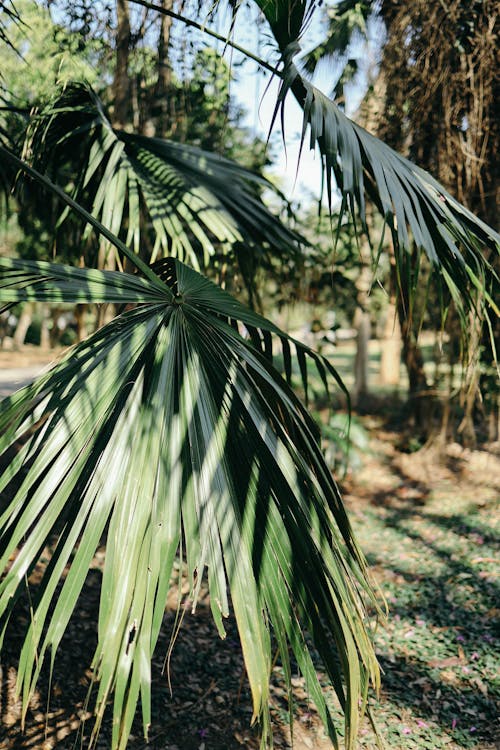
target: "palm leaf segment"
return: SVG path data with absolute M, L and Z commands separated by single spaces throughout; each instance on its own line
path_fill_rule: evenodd
M 157 285 L 129 274 L 71 269 L 50 264 L 1 259 L 0 304 L 28 298 L 35 288 L 38 299 L 139 302 L 75 349 L 71 355 L 38 380 L 0 403 L 0 458 L 21 440 L 22 447 L 0 478 L 0 489 L 12 497 L 0 516 L 2 564 L 7 571 L 0 588 L 0 613 L 6 618 L 48 538 L 57 538 L 50 566 L 35 597 L 34 613 L 19 661 L 19 687 L 26 708 L 48 651 L 54 657 L 98 545 L 106 542 L 96 653 L 92 662 L 97 685 L 95 738 L 109 697 L 113 696 L 113 748 L 125 748 L 139 697 L 146 729 L 150 721 L 151 658 L 162 623 L 174 558 L 180 550 L 186 560 L 194 608 L 202 577 L 207 574 L 213 616 L 222 637 L 231 599 L 234 608 L 253 697 L 254 715 L 262 717 L 263 743 L 269 735 L 269 682 L 273 650 L 277 645 L 289 691 L 292 671 L 290 649 L 334 742 L 335 728 L 318 681 L 307 638 L 310 634 L 344 711 L 349 747 L 353 747 L 360 705 L 365 702 L 369 679 L 378 684 L 377 665 L 363 619 L 363 601 L 373 601 L 362 556 L 353 537 L 336 486 L 322 458 L 314 423 L 265 355 L 267 336 L 277 335 L 290 346 L 284 334 L 179 261 L 165 260 L 155 267 L 166 284 L 163 298 Z M 238 333 L 238 324 L 250 331 L 258 346 Z M 304 359 L 310 351 L 298 345 Z
M 472 302 L 472 289 L 486 290 L 485 298 L 498 315 L 499 310 L 494 298 L 499 290 L 499 278 L 485 259 L 483 249 L 488 246 L 497 255 L 500 247 L 500 236 L 457 201 L 432 177 L 353 122 L 327 97 L 302 76 L 293 60 L 300 50 L 299 41 L 315 7 L 315 0 L 255 0 L 265 16 L 278 44 L 282 57 L 281 83 L 274 118 L 283 106 L 287 95 L 291 90 L 304 111 L 302 145 L 309 130 L 311 148 L 318 146 L 322 156 L 325 183 L 330 206 L 334 187 L 341 191 L 344 209 L 348 207 L 353 215 L 358 214 L 366 231 L 365 193 L 373 200 L 391 231 L 401 286 L 411 292 L 415 287 L 421 251 L 426 253 L 439 280 L 444 280 L 459 308 Z M 413 249 L 417 253 L 409 260 Z
M 21 17 L 12 0 L 2 0 L 0 9 L 4 15 L 0 17 L 0 42 L 7 45 L 16 51 L 21 58 L 21 54 L 14 47 L 10 38 L 10 29 L 13 24 L 17 25 L 21 25 L 22 23 Z M 0 71 L 0 81 L 2 76 Z
M 33 120 L 28 149 L 33 154 L 34 166 L 45 172 L 57 172 L 61 165 L 70 164 L 72 173 L 80 174 L 81 178 L 75 190 L 75 199 L 90 205 L 91 213 L 116 235 L 122 235 L 125 242 L 137 252 L 146 244 L 141 236 L 149 222 L 150 262 L 164 255 L 178 258 L 196 268 L 207 268 L 214 253 L 235 250 L 245 252 L 260 256 L 267 252 L 279 257 L 296 255 L 302 240 L 267 209 L 260 198 L 260 192 L 267 190 L 280 194 L 267 180 L 223 157 L 188 145 L 142 136 L 113 129 L 98 97 L 89 87 L 82 84 L 71 84 Z M 78 147 L 80 163 L 75 162 L 75 143 Z

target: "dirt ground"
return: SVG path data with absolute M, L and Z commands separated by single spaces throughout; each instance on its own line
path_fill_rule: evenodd
M 258 726 L 251 727 L 251 702 L 234 621 L 228 620 L 226 640 L 221 640 L 211 619 L 208 596 L 202 600 L 195 615 L 186 612 L 174 646 L 170 653 L 171 638 L 177 614 L 174 595 L 165 614 L 164 626 L 153 664 L 153 719 L 148 742 L 143 738 L 139 716 L 128 747 L 132 750 L 238 750 L 243 747 L 255 750 L 259 747 Z M 90 662 L 96 643 L 96 626 L 99 598 L 101 561 L 97 560 L 95 568 L 89 571 L 87 582 L 58 654 L 52 676 L 45 669 L 27 714 L 24 730 L 21 729 L 19 701 L 15 697 L 16 663 L 29 613 L 26 606 L 19 602 L 4 648 L 1 666 L 2 674 L 0 750 L 47 750 L 80 747 L 83 739 L 88 739 L 92 724 L 87 706 L 92 703 Z M 500 458 L 495 445 L 488 451 L 466 452 L 457 445 L 448 447 L 445 455 L 438 458 L 432 452 L 404 453 L 398 450 L 398 433 L 384 427 L 381 419 L 367 416 L 364 423 L 370 435 L 370 450 L 355 475 L 348 475 L 343 482 L 344 497 L 355 526 L 359 526 L 363 544 L 363 525 L 370 512 L 417 513 L 429 503 L 448 503 L 456 496 L 471 496 L 481 513 L 494 513 L 500 489 Z M 304 689 L 304 681 L 298 676 L 293 683 L 296 706 L 293 745 L 296 750 L 325 750 L 330 747 Z M 448 739 L 413 743 L 390 733 L 385 746 L 403 749 L 408 747 L 495 748 L 494 732 L 487 733 L 460 744 L 450 735 Z M 272 689 L 272 712 L 275 725 L 275 748 L 290 748 L 290 731 L 286 722 L 284 693 L 277 670 Z M 22 353 L 0 352 L 0 369 L 38 367 L 55 357 L 34 347 L 26 347 Z M 381 714 L 386 722 L 406 721 L 411 732 L 424 720 L 398 715 L 392 710 Z M 111 725 L 106 722 L 95 746 L 102 750 L 109 747 Z M 374 564 L 374 574 L 382 587 L 392 574 L 381 564 Z M 381 705 L 394 687 L 389 679 L 389 686 L 382 688 Z M 376 747 L 367 740 L 360 747 Z
M 50 349 L 45 349 L 41 347 L 32 345 L 24 345 L 22 349 L 14 351 L 10 350 L 0 349 L 0 370 L 17 368 L 34 367 L 38 366 L 42 367 L 50 363 L 58 360 L 66 350 L 62 348 Z

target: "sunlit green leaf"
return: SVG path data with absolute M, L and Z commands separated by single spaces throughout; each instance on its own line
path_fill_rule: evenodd
M 105 537 L 106 553 L 101 592 L 97 646 L 92 665 L 97 683 L 95 739 L 111 695 L 113 699 L 113 747 L 125 749 L 137 703 L 140 699 L 146 731 L 150 713 L 150 664 L 162 621 L 175 554 L 183 537 L 194 609 L 202 576 L 207 576 L 214 616 L 221 632 L 231 605 L 237 620 L 256 716 L 261 718 L 264 743 L 270 737 L 269 690 L 274 635 L 290 690 L 289 650 L 293 653 L 333 741 L 335 728 L 320 687 L 309 644 L 311 637 L 344 711 L 348 736 L 355 737 L 359 711 L 369 683 L 378 684 L 378 669 L 363 613 L 366 602 L 376 603 L 366 577 L 366 563 L 355 541 L 335 483 L 323 459 L 314 422 L 263 352 L 237 331 L 237 324 L 286 339 L 286 335 L 177 260 L 155 266 L 169 288 L 162 301 L 156 287 L 133 276 L 82 270 L 77 280 L 73 269 L 56 268 L 51 278 L 44 264 L 29 268 L 18 263 L 21 287 L 47 296 L 52 284 L 56 294 L 80 294 L 79 285 L 90 295 L 130 295 L 140 305 L 119 315 L 33 384 L 0 402 L 0 459 L 21 439 L 23 446 L 0 478 L 0 491 L 22 476 L 0 516 L 1 562 L 6 571 L 0 587 L 0 614 L 6 617 L 49 536 L 56 535 L 52 561 L 34 598 L 34 613 L 21 654 L 18 683 L 25 709 L 47 656 L 54 659 L 97 547 Z M 15 297 L 15 262 L 3 266 L 8 283 L 0 287 L 3 300 Z M 302 346 L 303 357 L 313 355 Z
M 274 186 L 262 177 L 221 156 L 187 145 L 113 129 L 96 94 L 87 86 L 74 84 L 65 88 L 32 122 L 28 148 L 33 155 L 34 166 L 43 171 L 49 170 L 56 177 L 59 164 L 68 163 L 80 177 L 75 192 L 77 199 L 89 203 L 90 212 L 117 236 L 126 228 L 126 242 L 131 242 L 136 253 L 144 252 L 146 228 L 149 221 L 153 231 L 148 238 L 152 245 L 149 261 L 168 255 L 188 262 L 195 268 L 206 268 L 215 252 L 227 252 L 243 242 L 260 253 L 268 249 L 275 255 L 290 257 L 297 253 L 302 240 L 266 208 L 260 197 L 262 190 L 278 192 Z M 78 138 L 79 148 L 75 153 L 74 140 Z

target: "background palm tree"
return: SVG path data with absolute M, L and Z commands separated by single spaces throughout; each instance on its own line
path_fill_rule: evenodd
M 156 211 L 158 243 L 169 251 L 178 236 L 182 257 L 194 262 L 187 247 L 211 242 L 217 217 L 238 232 L 251 251 L 260 234 L 269 243 L 297 239 L 264 212 L 254 194 L 238 188 L 253 180 L 232 164 L 112 129 L 91 91 L 79 88 L 80 102 L 63 98 L 36 121 L 30 146 L 36 164 L 47 165 L 46 143 L 62 148 L 78 131 L 88 140 L 76 196 L 89 199 L 89 213 L 37 170 L 0 145 L 1 155 L 57 196 L 115 247 L 124 273 L 24 260 L 0 258 L 0 301 L 7 305 L 26 300 L 111 303 L 126 306 L 115 319 L 80 344 L 48 373 L 0 404 L 0 488 L 8 499 L 0 517 L 2 561 L 6 571 L 0 590 L 0 610 L 7 619 L 47 541 L 54 551 L 37 593 L 20 661 L 18 683 L 25 711 L 48 652 L 54 657 L 98 544 L 107 543 L 94 669 L 96 721 L 91 741 L 95 741 L 108 701 L 113 700 L 113 747 L 125 748 L 139 697 L 146 733 L 150 717 L 150 663 L 162 620 L 175 554 L 185 559 L 194 607 L 204 574 L 210 587 L 212 614 L 222 636 L 230 602 L 236 615 L 253 699 L 254 717 L 261 716 L 263 745 L 270 739 L 268 688 L 274 647 L 278 650 L 290 694 L 293 655 L 334 744 L 337 733 L 320 686 L 312 656 L 312 643 L 332 683 L 345 718 L 346 747 L 355 748 L 359 714 L 366 706 L 369 683 L 377 687 L 379 679 L 366 616 L 379 607 L 335 484 L 321 454 L 317 428 L 287 384 L 295 356 L 307 391 L 307 360 L 313 360 L 325 384 L 335 374 L 328 362 L 243 305 L 175 257 L 150 265 L 140 253 L 144 214 Z M 304 137 L 321 150 L 329 199 L 336 185 L 344 207 L 366 228 L 365 197 L 372 198 L 392 236 L 400 284 L 412 292 L 417 284 L 421 253 L 426 253 L 442 284 L 464 312 L 478 304 L 497 312 L 492 296 L 498 280 L 483 252 L 486 245 L 497 253 L 498 235 L 450 196 L 438 182 L 352 122 L 300 73 L 293 60 L 315 4 L 258 1 L 281 58 L 275 72 L 281 79 L 276 115 L 291 91 L 304 109 Z M 281 346 L 283 378 L 273 365 L 273 336 Z M 185 224 L 179 230 L 168 223 L 175 207 Z M 172 11 L 140 1 L 166 15 Z

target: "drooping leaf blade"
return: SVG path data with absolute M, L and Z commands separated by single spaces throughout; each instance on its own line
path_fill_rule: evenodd
M 0 587 L 0 611 L 6 618 L 49 533 L 60 539 L 34 602 L 36 616 L 30 625 L 20 661 L 19 683 L 26 706 L 48 653 L 53 659 L 95 550 L 106 531 L 106 553 L 101 594 L 98 641 L 93 663 L 97 685 L 95 739 L 112 693 L 114 722 L 113 747 L 125 748 L 137 701 L 141 700 L 146 726 L 149 718 L 150 662 L 161 624 L 174 556 L 184 535 L 194 607 L 200 579 L 208 566 L 208 583 L 222 619 L 231 599 L 239 629 L 253 697 L 255 716 L 262 716 L 264 738 L 270 734 L 268 687 L 272 658 L 269 620 L 275 624 L 285 666 L 290 648 L 304 672 L 333 741 L 336 733 L 322 694 L 307 643 L 311 636 L 344 710 L 348 734 L 355 736 L 359 701 L 363 701 L 368 680 L 379 681 L 376 662 L 362 613 L 364 600 L 376 603 L 366 577 L 366 569 L 333 480 L 323 461 L 314 423 L 264 354 L 229 324 L 235 316 L 264 328 L 263 319 L 233 303 L 229 296 L 176 261 L 168 271 L 172 295 L 161 302 L 145 297 L 138 308 L 126 311 L 82 344 L 38 381 L 0 403 L 0 458 L 21 436 L 26 440 L 13 476 L 9 470 L 0 482 L 5 487 L 25 468 L 23 479 L 0 518 L 0 530 L 7 572 Z M 115 276 L 96 277 L 112 286 Z M 57 527 L 63 513 L 66 524 Z M 6 565 L 16 549 L 15 561 Z
M 28 143 L 37 168 L 52 173 L 57 182 L 58 165 L 64 164 L 80 176 L 73 195 L 87 205 L 91 213 L 117 235 L 125 233 L 137 254 L 149 245 L 149 262 L 165 256 L 177 257 L 198 269 L 208 267 L 215 252 L 227 254 L 243 242 L 258 255 L 266 251 L 277 257 L 296 257 L 304 240 L 267 209 L 261 198 L 262 191 L 275 192 L 284 204 L 284 198 L 274 186 L 262 177 L 221 156 L 192 146 L 130 133 L 112 128 L 99 97 L 87 86 L 74 84 L 65 88 L 32 122 Z M 79 143 L 78 153 L 74 148 L 75 138 Z M 149 219 L 153 232 L 146 230 Z
M 500 235 L 475 216 L 448 193 L 432 176 L 409 161 L 347 117 L 341 109 L 302 75 L 294 60 L 300 50 L 300 37 L 315 6 L 314 0 L 270 2 L 266 0 L 256 0 L 272 31 L 282 57 L 281 79 L 275 114 L 283 108 L 288 94 L 292 92 L 303 111 L 302 145 L 309 133 L 309 147 L 319 149 L 322 159 L 324 181 L 331 209 L 334 190 L 340 191 L 343 206 L 349 206 L 352 213 L 357 214 L 366 230 L 366 196 L 373 201 L 391 232 L 399 278 L 404 279 L 403 269 L 408 265 L 407 257 L 414 252 L 418 258 L 420 252 L 427 255 L 438 283 L 445 283 L 454 297 L 466 308 L 476 305 L 475 283 L 470 284 L 471 274 L 485 292 L 482 300 L 498 314 L 498 306 L 495 300 L 500 290 L 499 277 L 483 249 L 488 248 L 497 256 L 500 251 Z M 287 23 L 292 14 L 295 20 L 292 27 Z

